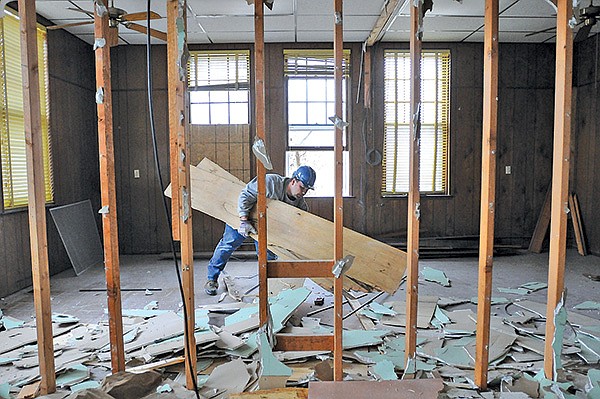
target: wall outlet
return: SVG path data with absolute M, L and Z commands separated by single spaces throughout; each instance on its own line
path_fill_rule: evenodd
M 133 175 L 135 179 L 141 178 L 140 177 L 140 173 L 139 169 L 134 169 L 133 171 Z
M 510 175 L 512 172 L 512 168 L 509 164 L 508 166 L 505 166 L 505 173 L 506 175 Z

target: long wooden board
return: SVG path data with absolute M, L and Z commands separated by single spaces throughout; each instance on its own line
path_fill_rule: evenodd
M 277 200 L 268 200 L 267 209 L 268 247 L 282 259 L 310 259 L 315 260 L 332 259 L 333 253 L 334 226 L 330 221 Z M 381 242 L 344 227 L 344 255 L 354 255 L 355 259 L 351 268 L 346 274 L 345 287 L 365 291 L 378 290 L 394 293 L 398 288 L 406 268 L 406 253 Z M 245 184 L 205 157 L 197 167 L 191 166 L 191 194 L 192 208 L 207 214 L 233 226 L 237 226 L 239 219 L 237 212 L 238 195 Z M 170 197 L 170 185 L 164 193 Z

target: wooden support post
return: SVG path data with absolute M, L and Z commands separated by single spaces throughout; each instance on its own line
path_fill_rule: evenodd
M 421 61 L 422 39 L 422 2 L 412 2 L 410 8 L 411 22 L 410 47 L 411 77 L 410 83 L 411 87 L 410 98 L 411 120 L 410 127 L 409 172 L 407 253 L 407 280 L 406 303 L 406 343 L 405 360 L 406 364 L 415 358 L 416 347 L 418 300 L 419 225 L 420 217 L 420 192 L 419 183 L 421 116 Z
M 335 194 L 334 199 L 334 261 L 340 261 L 343 257 L 343 199 L 342 195 L 343 179 L 343 126 L 337 122 L 335 130 L 334 155 L 335 172 L 334 179 Z M 342 104 L 343 58 L 343 0 L 334 0 L 334 61 L 335 113 L 336 119 L 345 120 Z M 343 347 L 342 343 L 343 315 L 343 282 L 344 276 L 340 274 L 339 278 L 334 278 L 334 381 L 342 381 L 343 376 L 342 355 Z
M 20 21 L 24 124 L 26 149 L 28 192 L 28 204 L 32 274 L 38 346 L 38 355 L 41 380 L 40 390 L 43 395 L 56 392 L 56 386 L 51 311 L 50 284 L 46 228 L 45 192 L 43 158 L 43 140 L 42 136 L 37 41 L 37 31 L 35 1 L 18 0 L 18 4 Z
M 552 191 L 548 285 L 548 294 L 546 320 L 546 333 L 544 359 L 544 369 L 546 378 L 555 380 L 555 372 L 554 355 L 552 345 L 555 332 L 554 317 L 554 311 L 563 294 L 566 250 L 566 235 L 568 200 L 568 187 L 570 154 L 572 83 L 573 34 L 569 24 L 572 13 L 572 2 L 568 0 L 557 0 L 558 11 L 557 16 L 555 96 Z
M 266 169 L 262 163 L 258 160 L 257 165 L 258 199 L 257 204 L 258 232 L 258 242 L 259 252 L 258 257 L 259 279 L 259 316 L 260 326 L 266 325 L 268 318 L 268 290 L 267 267 L 267 225 L 266 202 L 266 183 L 265 179 Z M 264 40 L 264 9 L 263 0 L 255 0 L 255 57 L 255 115 L 256 137 L 265 141 L 265 92 L 264 81 L 265 71 Z
M 485 11 L 484 71 L 482 159 L 480 236 L 479 269 L 476 345 L 475 382 L 481 389 L 487 389 L 487 381 L 489 357 L 490 314 L 492 283 L 495 203 L 496 161 L 498 94 L 498 35 L 499 13 L 499 0 L 486 0 Z
M 172 207 L 177 210 L 176 215 L 173 219 L 173 233 L 177 228 L 181 246 L 181 267 L 184 301 L 187 314 L 185 321 L 185 355 L 186 385 L 189 390 L 194 389 L 197 372 L 197 364 L 196 343 L 194 334 L 195 328 L 194 282 L 192 226 L 190 168 L 189 113 L 186 106 L 187 102 L 187 66 L 185 62 L 184 47 L 179 45 L 179 35 L 185 35 L 186 13 L 185 0 L 169 0 L 167 4 L 167 18 L 168 30 L 167 34 L 169 119 L 171 166 L 171 173 L 173 173 L 173 162 L 176 162 L 175 167 L 177 176 L 172 185 L 172 193 L 179 193 L 178 202 L 172 202 Z
M 99 154 L 103 232 L 105 270 L 106 274 L 111 356 L 111 363 L 113 373 L 125 370 L 120 282 L 118 236 L 114 158 L 111 75 L 110 50 L 107 42 L 102 45 L 98 45 L 95 51 L 96 67 L 96 83 L 97 89 L 96 96 L 98 120 Z M 109 33 L 108 16 L 108 10 L 102 15 L 98 15 L 98 7 L 95 7 L 95 39 L 106 39 Z

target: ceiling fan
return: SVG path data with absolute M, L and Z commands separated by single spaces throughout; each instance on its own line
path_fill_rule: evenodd
M 574 41 L 577 42 L 584 40 L 589 34 L 593 26 L 597 23 L 597 19 L 600 18 L 600 6 L 594 6 L 592 0 L 588 7 L 574 9 L 574 14 L 576 17 L 576 22 L 575 26 L 581 26 L 574 37 Z M 551 27 L 524 35 L 527 37 L 555 30 L 555 26 Z
M 110 0 L 110 6 L 107 7 L 109 19 L 109 24 L 110 28 L 118 29 L 118 26 L 121 25 L 129 29 L 146 34 L 149 29 L 145 26 L 131 22 L 134 21 L 144 21 L 148 19 L 148 12 L 140 12 L 130 13 L 114 6 L 114 0 Z M 94 12 L 78 8 L 69 8 L 67 9 L 85 14 L 92 18 L 93 20 L 49 26 L 46 28 L 51 30 L 84 25 L 93 24 Z M 161 40 L 166 41 L 167 37 L 166 33 L 152 28 L 150 28 L 150 35 Z M 150 11 L 150 19 L 161 19 L 162 17 L 158 13 Z

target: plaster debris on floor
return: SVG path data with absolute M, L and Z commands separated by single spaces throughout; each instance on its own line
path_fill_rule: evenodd
M 272 350 L 273 335 L 260 329 L 256 299 L 256 275 L 238 277 L 226 274 L 226 291 L 235 302 L 201 305 L 195 310 L 197 353 L 198 387 L 202 398 L 251 398 L 254 391 L 265 393 L 261 397 L 294 398 L 335 392 L 338 398 L 344 392 L 376 391 L 380 398 L 412 396 L 389 396 L 393 390 L 418 389 L 427 397 L 452 398 L 595 398 L 600 398 L 600 324 L 598 320 L 598 303 L 594 301 L 559 306 L 556 311 L 556 332 L 553 345 L 557 367 L 555 380 L 544 378 L 543 367 L 546 304 L 528 298 L 531 293 L 546 289 L 546 284 L 532 281 L 513 288 L 500 287 L 495 290 L 511 297 L 492 297 L 493 310 L 490 322 L 488 392 L 480 392 L 474 383 L 476 312 L 476 298 L 452 298 L 450 288 L 437 288 L 441 296 L 419 295 L 417 350 L 411 373 L 405 373 L 405 302 L 379 293 L 346 292 L 345 321 L 343 336 L 344 381 L 358 383 L 348 386 L 333 381 L 332 353 L 324 351 L 284 352 Z M 183 317 L 181 309 L 161 309 L 158 294 L 141 309 L 123 309 L 123 324 L 127 371 L 111 375 L 108 323 L 82 323 L 75 314 L 53 313 L 54 348 L 58 391 L 47 398 L 194 398 L 195 394 L 185 388 Z M 269 301 L 273 332 L 299 335 L 332 334 L 331 311 L 325 311 L 332 302 L 332 295 L 310 280 L 271 280 Z M 39 394 L 39 381 L 35 321 L 21 320 L 0 312 L 0 398 L 13 398 Z M 443 271 L 430 269 L 424 273 L 420 286 L 445 284 L 449 279 Z

